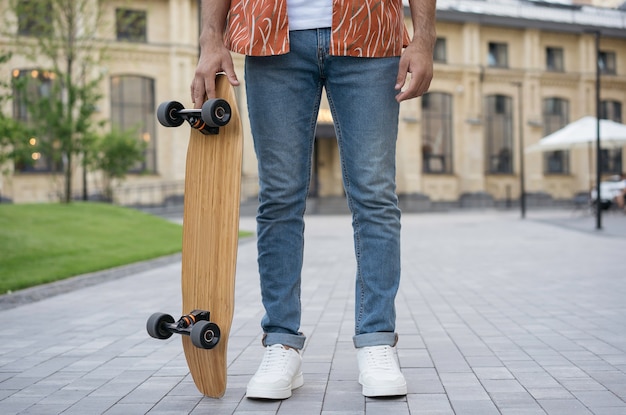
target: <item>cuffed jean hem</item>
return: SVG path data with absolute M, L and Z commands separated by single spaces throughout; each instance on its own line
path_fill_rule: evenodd
M 353 336 L 353 342 L 355 347 L 358 348 L 374 346 L 382 346 L 384 345 L 395 346 L 398 340 L 398 334 L 391 332 L 378 332 L 374 333 L 369 333 L 357 335 Z
M 296 335 L 284 333 L 265 333 L 263 337 L 262 342 L 263 346 L 268 346 L 276 344 L 280 344 L 286 346 L 299 350 L 303 349 L 306 338 L 304 335 Z

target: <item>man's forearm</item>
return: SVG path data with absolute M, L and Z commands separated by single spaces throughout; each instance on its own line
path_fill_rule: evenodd
M 227 17 L 230 5 L 230 1 L 226 0 L 202 0 L 201 6 L 202 10 L 201 20 L 202 26 L 200 33 L 200 47 L 207 42 L 222 41 Z
M 420 46 L 432 50 L 436 40 L 436 30 L 435 26 L 436 16 L 436 0 L 409 0 L 414 33 L 413 34 L 413 41 L 418 42 Z
M 239 85 L 230 53 L 224 43 L 224 33 L 230 4 L 230 0 L 202 0 L 202 9 L 201 18 L 202 26 L 199 39 L 200 47 L 200 55 L 193 80 L 191 84 L 191 97 L 195 108 L 200 108 L 205 99 L 215 97 L 215 73 L 224 72 L 233 86 Z

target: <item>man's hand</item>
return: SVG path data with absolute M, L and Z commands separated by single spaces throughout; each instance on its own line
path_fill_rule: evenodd
M 234 86 L 239 85 L 229 50 L 225 47 L 223 39 L 225 24 L 231 1 L 215 0 L 202 0 L 201 6 L 202 14 L 202 29 L 199 41 L 200 47 L 200 56 L 193 80 L 190 87 L 191 97 L 195 109 L 201 108 L 206 98 L 215 98 L 215 75 L 220 72 L 225 72 L 230 83 Z
M 433 76 L 433 58 L 432 51 L 427 47 L 420 47 L 412 42 L 404 51 L 400 59 L 396 85 L 396 90 L 401 91 L 395 96 L 398 102 L 418 97 L 427 92 Z M 409 73 L 411 74 L 408 86 L 403 92 L 402 89 L 406 82 Z
M 195 108 L 201 108 L 206 98 L 216 98 L 215 93 L 215 75 L 220 72 L 225 72 L 230 83 L 234 86 L 238 86 L 239 82 L 235 73 L 232 58 L 229 51 L 221 44 L 214 46 L 206 44 L 203 45 L 201 54 L 190 89 L 192 101 Z
M 435 18 L 436 10 L 436 0 L 409 0 L 412 23 L 414 28 L 413 39 L 401 55 L 396 85 L 396 90 L 401 91 L 395 96 L 398 102 L 418 97 L 427 92 L 433 76 L 433 51 L 436 40 Z M 408 87 L 402 91 L 409 73 L 411 74 Z

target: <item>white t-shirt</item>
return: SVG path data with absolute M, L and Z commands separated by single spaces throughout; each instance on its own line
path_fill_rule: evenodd
M 332 23 L 332 0 L 287 0 L 287 6 L 289 30 L 300 30 L 322 28 L 331 27 Z

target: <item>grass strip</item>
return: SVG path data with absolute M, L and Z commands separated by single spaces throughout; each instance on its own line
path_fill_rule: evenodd
M 107 204 L 78 202 L 69 204 L 20 204 L 0 205 L 0 293 L 5 293 L 78 275 L 180 252 L 181 248 L 182 226 L 158 217 L 132 209 Z

